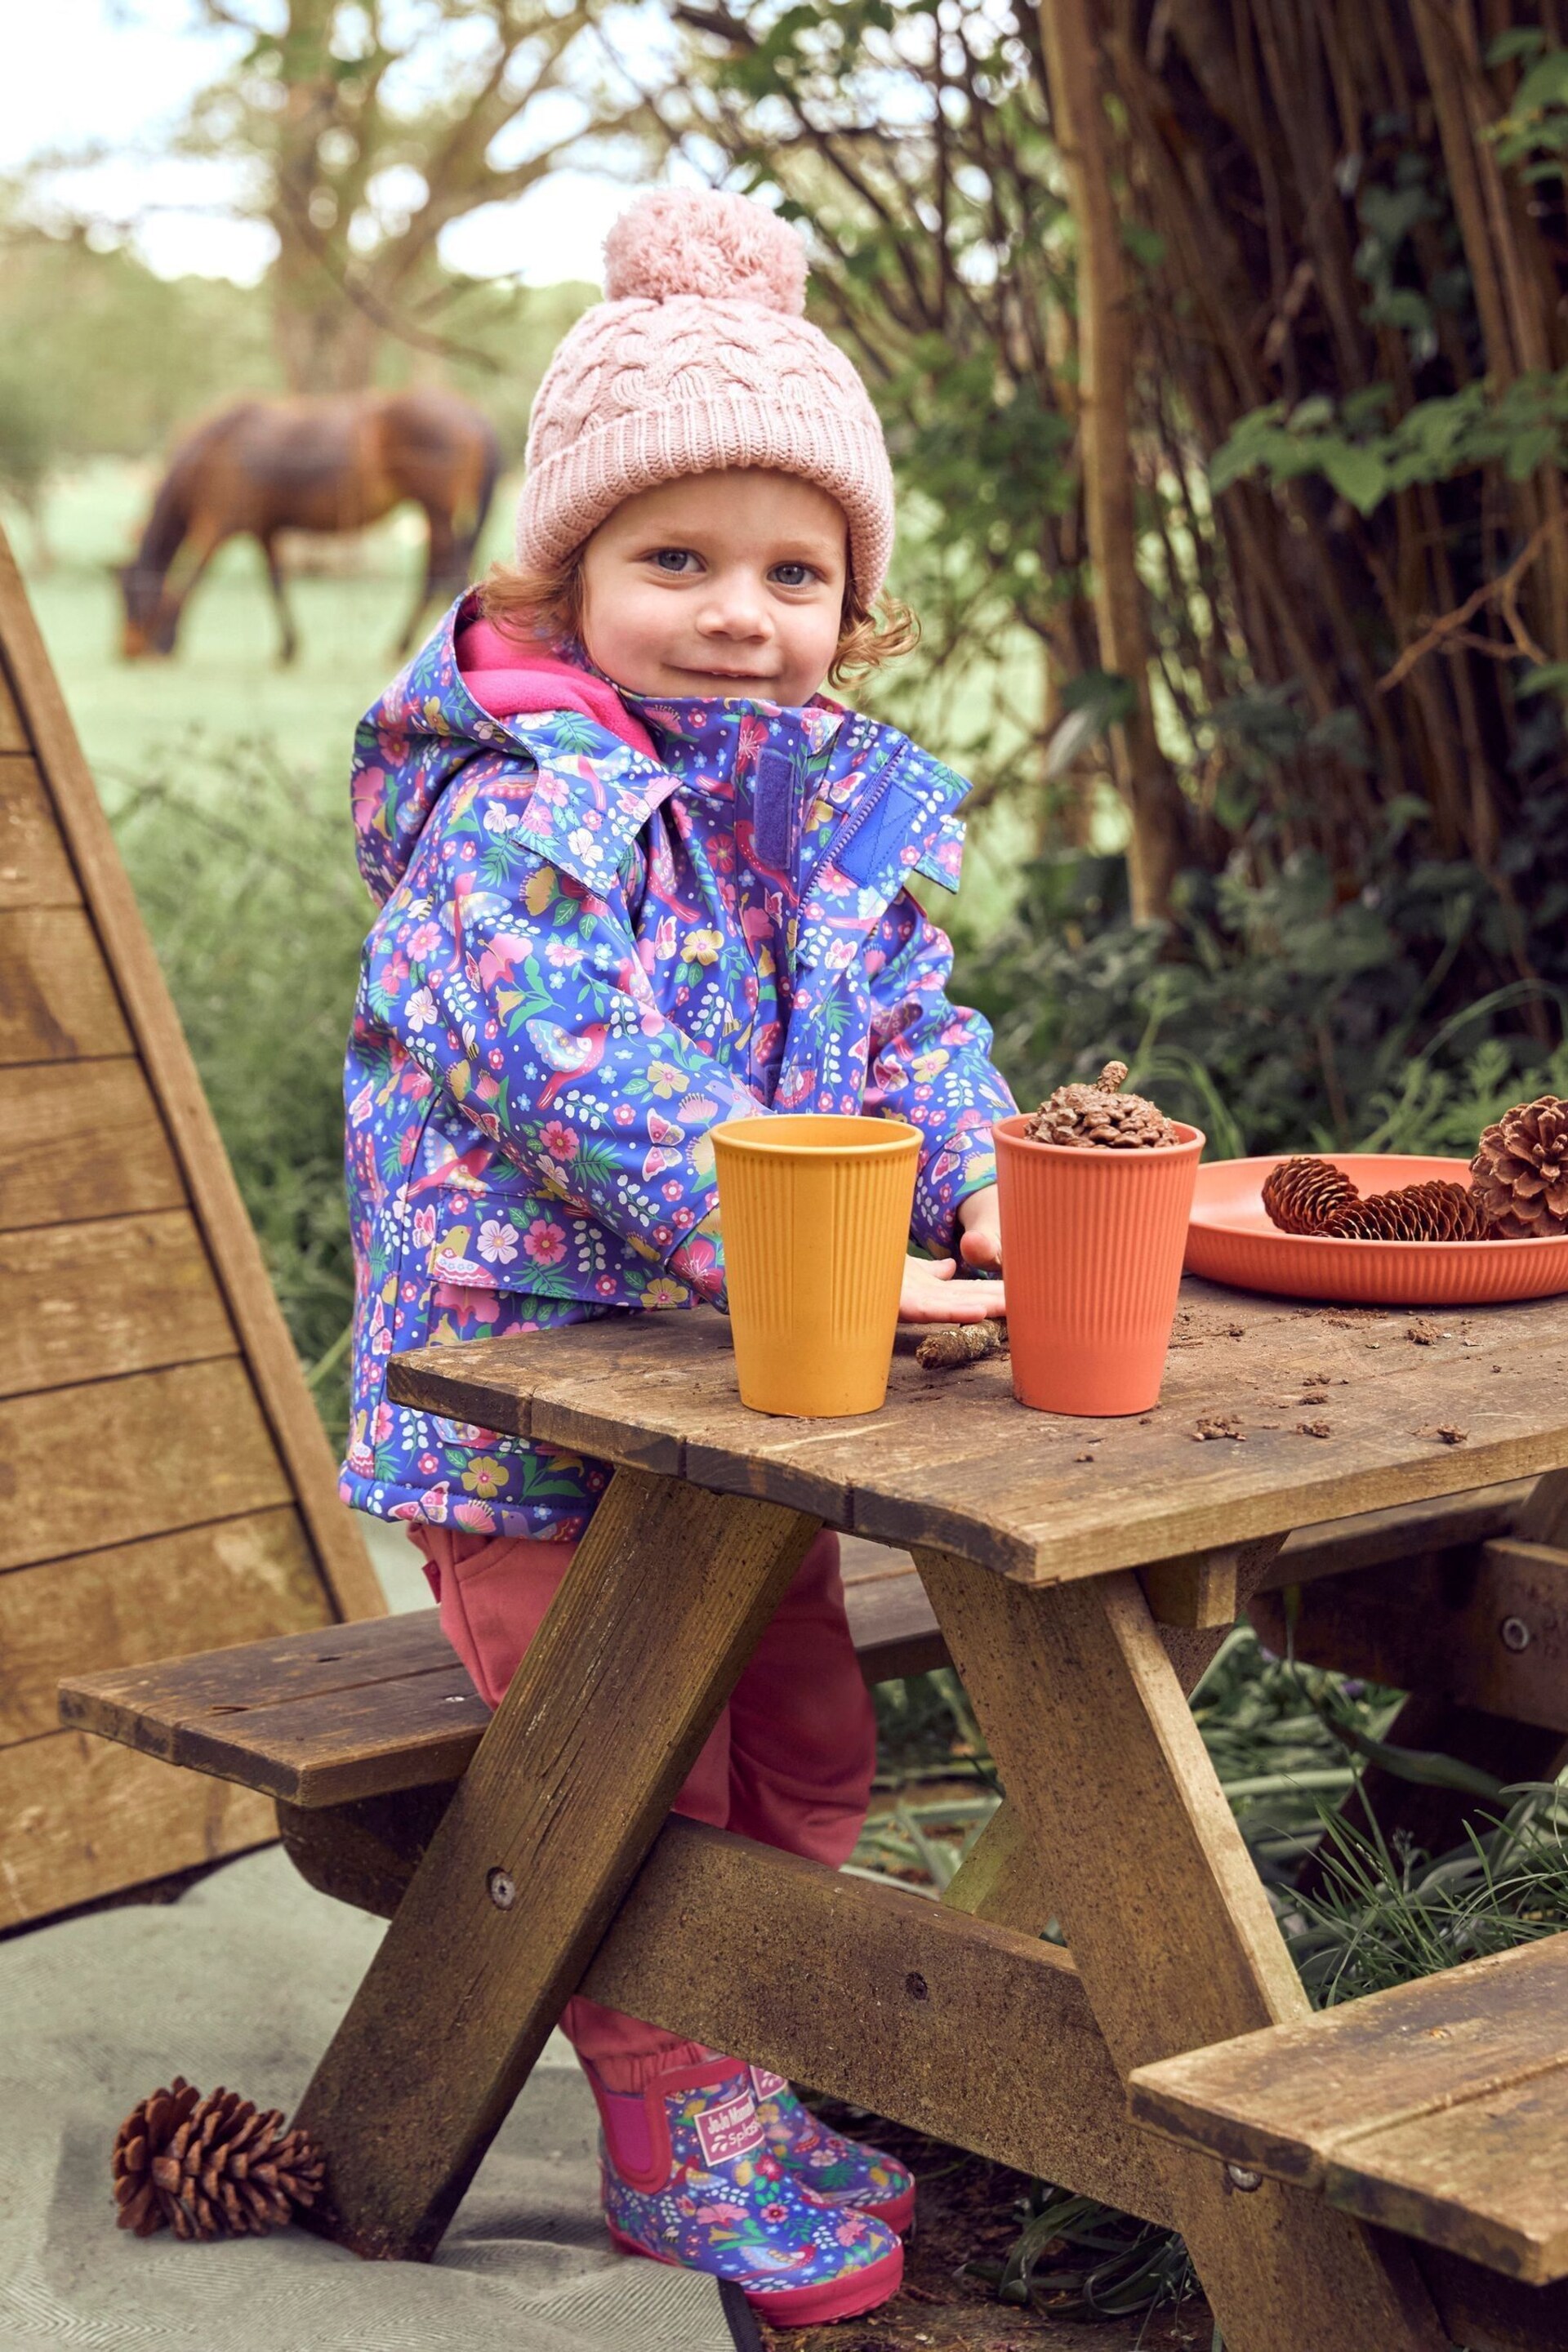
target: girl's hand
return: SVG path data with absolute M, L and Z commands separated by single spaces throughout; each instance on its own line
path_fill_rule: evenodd
M 957 1218 L 961 1231 L 960 1252 L 964 1265 L 999 1271 L 1002 1266 L 1001 1237 L 997 1187 L 993 1183 L 965 1197 L 958 1208 Z
M 999 1281 L 955 1283 L 956 1261 L 951 1258 L 934 1261 L 910 1255 L 906 1261 L 900 1302 L 900 1321 L 907 1323 L 952 1323 L 974 1322 L 1005 1314 L 1004 1288 Z

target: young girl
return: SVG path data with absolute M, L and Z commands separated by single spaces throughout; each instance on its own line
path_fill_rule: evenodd
M 804 317 L 805 258 L 793 231 L 739 195 L 665 191 L 636 204 L 607 241 L 606 299 L 567 334 L 534 403 L 516 565 L 464 598 L 360 729 L 353 788 L 362 868 L 381 909 L 368 940 L 347 1066 L 348 1173 L 359 1281 L 346 1500 L 407 1525 L 425 1551 L 445 1631 L 492 1706 L 537 1629 L 609 1475 L 605 1465 L 394 1406 L 384 1370 L 395 1349 L 724 1298 L 711 1129 L 782 1110 L 897 1116 L 923 1131 L 909 1259 L 902 1311 L 909 1319 L 964 1319 L 1001 1310 L 1000 1285 L 952 1284 L 955 1251 L 980 1270 L 1000 1266 L 990 1122 L 1013 1102 L 988 1059 L 987 1025 L 944 998 L 952 951 L 906 887 L 914 873 L 956 886 L 963 782 L 934 759 L 818 691 L 910 645 L 910 616 L 879 602 L 893 536 L 892 483 L 879 422 L 854 368 Z M 868 2311 L 898 2287 L 914 2184 L 895 2160 L 826 2129 L 779 2079 L 578 1998 L 563 2016 L 603 2117 L 605 2210 L 617 2245 L 737 2281 L 771 2321 L 801 2324 Z M 677 1802 L 681 1812 L 837 1866 L 855 1846 L 874 1769 L 874 1724 L 846 1622 L 835 1536 L 824 1533 L 809 1554 Z

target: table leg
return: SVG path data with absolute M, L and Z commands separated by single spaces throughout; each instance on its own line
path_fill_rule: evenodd
M 781 1506 L 704 1492 L 675 1480 L 623 1469 L 614 1478 L 539 1633 L 506 1693 L 296 2117 L 327 2152 L 329 2199 L 317 2227 L 370 2258 L 429 2258 L 820 1524 Z
M 1089 2000 L 1122 2079 L 1140 2063 L 1305 2014 L 1306 1998 L 1136 1579 L 1128 1573 L 1048 1589 L 1024 1588 L 942 1553 L 915 1552 L 942 1632 L 994 1753 L 1013 1807 L 1035 1840 Z M 1318 2197 L 1269 2181 L 1240 2189 L 1218 2162 L 1169 2150 L 1171 2200 L 1230 2352 L 1443 2352 L 1447 2341 L 1407 2247 L 1339 2215 Z

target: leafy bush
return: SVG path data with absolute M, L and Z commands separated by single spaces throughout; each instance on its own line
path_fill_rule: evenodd
M 353 1284 L 343 1179 L 342 1056 L 369 904 L 353 866 L 346 806 L 328 815 L 313 778 L 291 774 L 267 748 L 216 744 L 195 733 L 123 788 L 112 810 L 116 833 L 291 1333 L 334 1436 L 347 1424 L 343 1372 Z
M 1495 890 L 1473 866 L 1458 862 L 1388 863 L 1349 894 L 1318 855 L 1300 851 L 1284 857 L 1263 884 L 1229 873 L 1185 876 L 1180 918 L 1170 926 L 1131 923 L 1121 859 L 1080 852 L 1046 858 L 1028 867 L 1017 913 L 995 940 L 961 941 L 955 985 L 994 1023 L 997 1059 L 1021 1100 L 1032 1103 L 1067 1078 L 1088 1076 L 1114 1055 L 1130 1062 L 1131 1081 L 1206 1130 L 1212 1156 L 1308 1149 L 1470 1152 L 1482 1125 L 1523 1093 L 1568 1092 L 1568 1051 L 1561 1042 L 1568 971 L 1560 967 L 1500 983 L 1478 1002 L 1456 1001 L 1449 982 L 1462 948 L 1473 955 L 1479 936 L 1500 972 L 1509 950 Z

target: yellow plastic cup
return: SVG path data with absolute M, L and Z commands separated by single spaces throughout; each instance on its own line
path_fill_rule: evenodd
M 742 1402 L 758 1412 L 805 1417 L 837 1417 L 875 1412 L 885 1402 L 911 1214 L 920 1137 L 910 1124 L 879 1118 L 783 1115 L 726 1124 L 712 1130 L 734 1351 Z

